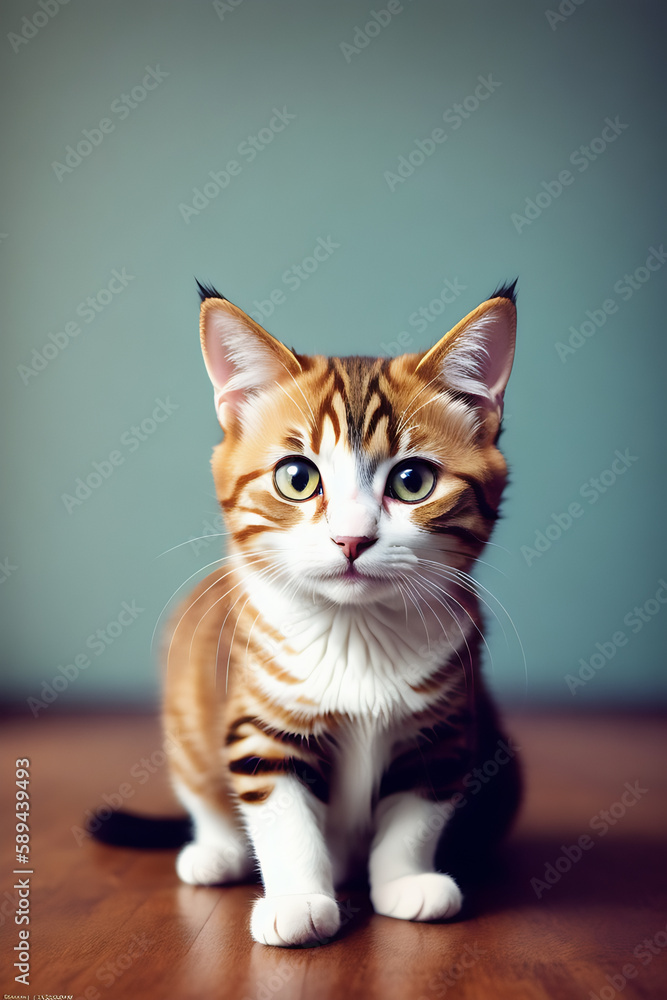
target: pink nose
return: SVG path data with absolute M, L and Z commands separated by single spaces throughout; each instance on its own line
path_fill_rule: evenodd
M 355 561 L 361 553 L 373 545 L 377 539 L 364 536 L 362 537 L 338 536 L 332 540 L 342 549 L 345 556 L 351 563 Z

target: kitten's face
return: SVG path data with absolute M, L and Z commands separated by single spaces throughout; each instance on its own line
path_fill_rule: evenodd
M 258 572 L 288 594 L 296 591 L 341 605 L 413 598 L 435 601 L 431 587 L 440 587 L 459 570 L 467 570 L 491 533 L 507 470 L 494 442 L 499 427 L 502 393 L 511 362 L 497 363 L 482 383 L 483 365 L 490 357 L 487 343 L 496 325 L 513 346 L 513 305 L 508 299 L 494 299 L 495 307 L 478 316 L 476 352 L 465 372 L 463 351 L 439 345 L 426 355 L 408 355 L 394 359 L 301 357 L 285 349 L 227 301 L 207 298 L 203 306 L 203 339 L 209 372 L 216 386 L 216 404 L 226 438 L 214 453 L 213 471 L 233 547 L 249 570 Z M 472 340 L 457 328 L 454 339 Z

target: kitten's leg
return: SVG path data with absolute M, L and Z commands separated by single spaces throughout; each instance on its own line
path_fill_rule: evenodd
M 460 910 L 462 903 L 461 891 L 449 875 L 434 872 L 434 857 L 440 835 L 455 810 L 448 802 L 432 802 L 411 792 L 394 794 L 381 800 L 375 812 L 375 835 L 371 848 L 369 863 L 369 874 L 371 886 L 371 901 L 376 912 L 401 919 L 426 921 L 452 917 Z
M 182 848 L 176 863 L 177 873 L 182 881 L 197 885 L 212 885 L 242 880 L 251 873 L 253 866 L 248 841 L 242 829 L 227 816 L 213 807 L 209 802 L 192 791 L 182 781 L 174 781 L 174 787 L 179 799 L 191 815 L 194 827 L 194 841 Z
M 266 895 L 255 902 L 251 920 L 251 934 L 257 942 L 270 945 L 285 946 L 320 942 L 333 936 L 340 927 L 340 917 L 334 894 L 331 864 L 323 833 L 326 808 L 299 780 L 289 774 L 277 778 L 271 794 L 263 801 L 242 803 L 242 811 L 259 862 Z

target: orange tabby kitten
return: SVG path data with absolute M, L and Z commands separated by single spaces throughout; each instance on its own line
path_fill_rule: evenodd
M 457 851 L 474 861 L 476 851 L 504 834 L 519 800 L 515 748 L 504 742 L 479 670 L 481 623 L 477 586 L 469 573 L 494 528 L 507 467 L 497 447 L 505 389 L 513 360 L 516 318 L 513 285 L 499 289 L 425 353 L 389 358 L 302 356 L 286 348 L 215 290 L 201 287 L 201 342 L 223 436 L 211 464 L 228 531 L 228 558 L 190 596 L 174 619 L 167 660 L 164 716 L 176 792 L 193 819 L 194 839 L 178 855 L 177 874 L 189 884 L 216 884 L 245 878 L 258 863 L 265 892 L 252 910 L 251 931 L 256 941 L 272 945 L 305 944 L 330 938 L 341 924 L 335 890 L 359 870 L 368 875 L 372 905 L 381 914 L 409 920 L 438 920 L 456 915 L 462 904 L 461 891 L 447 870 Z

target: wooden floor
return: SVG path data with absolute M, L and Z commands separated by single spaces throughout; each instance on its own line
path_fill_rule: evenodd
M 521 819 L 504 853 L 502 866 L 470 902 L 465 919 L 443 925 L 421 925 L 373 915 L 362 892 L 343 901 L 344 926 L 338 938 L 321 948 L 283 950 L 254 945 L 248 933 L 248 912 L 259 887 L 193 888 L 176 882 L 173 852 L 137 852 L 102 846 L 80 835 L 84 812 L 110 801 L 138 811 L 173 811 L 156 721 L 139 716 L 64 718 L 46 713 L 32 723 L 6 720 L 2 728 L 2 883 L 0 888 L 1 962 L 0 996 L 64 995 L 89 1000 L 197 1000 L 220 997 L 232 1000 L 328 1000 L 437 1000 L 442 997 L 472 1000 L 611 1000 L 619 992 L 627 1000 L 667 998 L 666 740 L 664 719 L 656 717 L 515 715 L 508 720 L 514 739 L 523 749 L 529 787 Z M 31 876 L 14 876 L 14 759 L 31 759 Z M 19 927 L 14 922 L 16 898 L 13 879 L 30 879 L 30 986 L 14 982 Z

